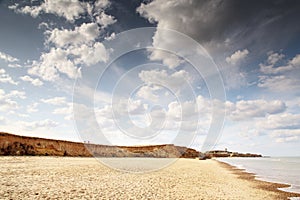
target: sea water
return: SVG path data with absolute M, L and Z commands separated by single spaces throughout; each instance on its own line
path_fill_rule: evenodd
M 227 163 L 238 168 L 243 169 L 247 172 L 256 174 L 256 179 L 262 180 L 270 182 L 281 183 L 291 185 L 291 187 L 285 188 L 278 188 L 281 190 L 289 192 L 300 193 L 300 157 L 264 157 L 260 158 L 218 158 L 219 161 Z

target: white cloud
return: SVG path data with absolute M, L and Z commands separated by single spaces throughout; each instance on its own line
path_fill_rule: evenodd
M 231 56 L 227 57 L 226 58 L 226 62 L 232 65 L 236 65 L 240 63 L 240 62 L 244 60 L 249 53 L 250 52 L 246 49 L 242 50 L 239 50 L 233 53 Z
M 32 85 L 37 86 L 42 86 L 43 84 L 43 82 L 39 79 L 37 78 L 35 79 L 27 75 L 20 77 L 20 79 L 26 82 L 30 82 Z
M 177 30 L 181 32 L 187 33 L 190 35 L 194 35 L 198 30 L 198 26 L 208 19 L 211 15 L 210 11 L 199 8 L 196 1 L 184 0 L 179 1 L 167 0 L 156 0 L 146 4 L 142 3 L 137 9 L 137 12 L 142 16 L 149 20 L 151 23 L 158 22 L 158 28 L 167 28 Z M 214 4 L 213 2 L 206 5 L 209 6 Z
M 140 115 L 145 113 L 148 107 L 148 105 L 142 102 L 144 101 L 140 100 L 135 100 L 131 99 L 127 100 L 128 99 L 121 98 L 118 102 L 118 103 L 113 105 L 114 110 L 117 111 L 117 112 L 115 116 L 117 119 L 119 115 L 130 115 L 128 114 L 136 115 Z M 112 113 L 113 111 L 111 106 L 106 105 L 101 109 L 96 109 L 98 115 L 105 117 L 105 115 L 111 116 L 112 115 L 108 113 Z
M 75 30 L 61 29 L 61 30 L 56 28 L 52 30 L 47 32 L 49 36 L 47 41 L 50 42 L 54 43 L 57 47 L 62 47 L 70 45 L 74 45 L 87 44 L 93 41 L 99 36 L 100 32 L 98 25 L 95 23 L 84 23 L 79 26 L 74 29 Z
M 266 88 L 272 91 L 277 92 L 296 91 L 300 89 L 300 81 L 298 78 L 288 77 L 284 75 L 279 75 L 281 76 L 274 76 L 270 77 L 266 76 L 260 76 L 259 79 L 258 87 Z
M 15 62 L 20 61 L 18 59 L 3 52 L 0 52 L 0 59 L 1 59 L 7 62 Z
M 177 56 L 168 52 L 167 52 L 160 50 L 152 50 L 150 55 L 148 59 L 156 61 L 155 60 L 159 61 L 162 60 L 163 64 L 167 66 L 171 69 L 173 69 L 178 66 L 182 63 L 184 62 Z
M 105 28 L 110 25 L 116 23 L 117 21 L 114 17 L 103 12 L 101 12 L 100 15 L 99 14 L 96 18 L 97 23 L 101 25 L 104 29 Z
M 77 64 L 85 64 L 86 66 L 90 66 L 95 64 L 101 61 L 102 62 L 107 62 L 109 58 L 109 52 L 102 43 L 98 42 L 97 42 L 90 46 L 84 44 L 79 47 L 69 49 L 69 53 L 75 56 L 74 62 Z
M 28 130 L 43 129 L 47 129 L 56 127 L 60 124 L 59 123 L 49 119 L 45 119 L 45 120 L 38 121 L 26 122 L 21 122 L 21 123 L 24 127 L 24 128 Z
M 155 91 L 159 90 L 161 88 L 153 86 L 145 85 L 146 86 L 142 86 L 138 91 L 136 95 L 141 98 L 148 100 L 150 100 L 156 102 L 159 100 L 159 96 L 155 94 Z
M 184 57 L 193 55 L 197 55 L 201 54 L 199 49 L 195 49 L 189 44 L 176 37 L 181 37 L 181 35 L 172 34 L 171 32 L 166 32 L 163 30 L 168 29 L 175 30 L 193 37 L 199 33 L 198 26 L 203 23 L 206 14 L 210 14 L 204 10 L 198 9 L 196 1 L 182 0 L 177 2 L 170 0 L 157 0 L 147 3 L 143 3 L 137 8 L 137 12 L 142 16 L 147 19 L 152 23 L 157 23 L 157 29 L 154 35 L 152 44 L 155 50 L 150 50 L 150 54 L 149 59 L 154 60 L 160 60 L 171 69 L 176 67 L 184 62 L 175 54 L 185 55 Z M 163 51 L 165 49 L 173 52 L 170 53 Z M 161 48 L 162 50 L 156 50 Z
M 37 106 L 40 105 L 38 103 L 34 103 L 32 104 L 27 106 L 27 112 L 30 113 L 38 112 Z
M 66 120 L 72 120 L 73 118 L 73 105 L 69 103 L 69 104 L 66 105 L 66 106 L 59 108 L 54 109 L 52 113 L 58 115 L 62 115 L 66 116 L 63 118 Z
M 4 69 L 0 69 L 0 82 L 3 83 L 9 83 L 14 85 L 18 85 L 18 82 L 16 82 L 12 79 L 10 75 L 8 75 Z
M 26 99 L 26 95 L 24 91 L 12 90 L 11 90 L 9 94 L 6 95 L 6 97 L 13 98 Z
M 299 137 L 297 136 L 287 136 L 289 137 L 286 137 L 282 138 L 284 137 L 278 138 L 276 140 L 277 143 L 281 143 L 294 142 L 299 141 Z
M 189 84 L 191 84 L 191 78 L 188 72 L 184 70 L 177 71 L 171 74 L 168 74 L 166 70 L 161 70 L 155 69 L 157 70 L 151 70 L 147 71 L 143 70 L 139 73 L 139 78 L 145 83 L 149 85 L 155 84 L 162 85 L 162 86 L 171 89 L 169 90 L 177 91 L 181 89 Z
M 13 68 L 21 68 L 23 67 L 19 64 L 15 63 L 10 63 L 9 62 L 8 67 Z
M 231 103 L 227 103 L 227 108 L 228 114 L 230 118 L 236 121 L 253 119 L 254 118 L 260 117 L 264 117 L 269 114 L 276 114 L 285 111 L 286 107 L 285 103 L 279 100 L 268 101 L 259 99 L 257 100 L 251 100 L 247 101 L 243 100 L 236 102 L 235 104 Z
M 66 99 L 65 97 L 53 97 L 55 98 L 45 99 L 41 99 L 41 102 L 53 105 L 58 105 L 56 106 L 60 105 L 64 105 L 67 104 Z
M 281 66 L 274 68 L 274 65 L 273 64 L 267 65 L 261 63 L 260 65 L 259 63 L 260 69 L 260 71 L 266 74 L 276 74 L 292 70 L 294 67 L 291 65 L 287 65 Z
M 110 41 L 114 39 L 115 39 L 116 35 L 114 31 L 110 36 L 105 37 L 105 40 Z
M 300 137 L 300 129 L 278 129 L 280 130 L 275 130 L 270 133 L 271 137 L 274 138 L 277 143 L 281 143 L 294 142 L 299 141 Z
M 42 54 L 40 63 L 36 62 L 33 63 L 31 68 L 28 71 L 28 73 L 34 75 L 39 76 L 45 80 L 50 81 L 56 81 L 59 76 L 59 72 L 68 76 L 69 78 L 74 79 L 79 76 L 80 78 L 81 74 L 80 68 L 77 68 L 72 61 L 67 58 L 68 55 L 66 51 L 62 49 L 58 48 L 51 48 L 50 52 Z
M 108 0 L 99 0 L 91 2 L 84 2 L 76 0 L 61 0 L 55 1 L 45 0 L 38 5 L 32 6 L 33 5 L 23 7 L 18 4 L 8 7 L 19 13 L 28 14 L 35 17 L 43 13 L 50 13 L 58 16 L 65 17 L 68 21 L 73 22 L 88 13 L 90 22 L 73 23 L 73 28 L 54 28 L 54 29 L 47 27 L 44 33 L 46 37 L 44 43 L 48 51 L 42 53 L 39 60 L 29 61 L 31 68 L 27 71 L 31 75 L 40 76 L 43 80 L 55 82 L 61 79 L 61 75 L 66 75 L 69 79 L 74 79 L 81 76 L 81 68 L 87 66 L 93 65 L 101 61 L 106 62 L 108 59 L 111 50 L 107 50 L 102 43 L 97 40 L 103 32 L 103 29 L 117 21 L 113 16 L 108 15 L 104 11 L 108 6 L 110 4 Z M 33 83 L 37 85 L 42 83 L 37 80 L 31 83 Z M 31 82 L 28 77 L 24 77 L 24 80 Z M 47 24 L 51 24 L 51 22 L 47 22 Z
M 47 41 L 54 44 L 57 47 L 52 47 L 49 52 L 43 53 L 40 58 L 39 62 L 35 61 L 32 63 L 32 67 L 28 70 L 28 73 L 34 75 L 39 76 L 43 79 L 49 81 L 54 81 L 58 79 L 61 73 L 67 75 L 70 79 L 74 79 L 81 76 L 81 67 L 77 67 L 82 65 L 87 66 L 93 65 L 101 61 L 105 62 L 108 60 L 110 52 L 107 50 L 101 42 L 95 42 L 100 33 L 98 25 L 95 23 L 83 23 L 81 26 L 77 27 L 73 30 L 67 30 L 65 29 L 61 30 L 55 29 L 48 33 L 50 35 Z
M 0 97 L 0 111 L 12 111 L 18 109 L 19 107 L 17 102 L 10 99 L 4 99 Z
M 84 14 L 84 13 L 88 13 L 91 17 L 96 17 L 102 13 L 105 8 L 110 4 L 108 0 L 97 0 L 93 3 L 82 2 L 78 0 L 55 0 L 57 1 L 49 0 L 44 0 L 40 5 L 36 6 L 31 6 L 19 7 L 19 4 L 17 4 L 9 6 L 9 9 L 11 9 L 18 13 L 27 14 L 28 14 L 35 18 L 41 14 L 42 13 L 54 14 L 60 17 L 64 17 L 67 21 L 72 22 L 73 22 L 81 17 L 80 16 Z
M 296 67 L 300 68 L 300 54 L 297 54 L 294 58 L 289 61 L 289 64 L 294 65 L 292 66 Z
M 267 60 L 269 64 L 273 65 L 277 63 L 277 62 L 281 60 L 285 57 L 283 54 L 271 52 L 267 55 L 269 55 Z
M 58 0 L 54 1 L 50 0 L 45 0 L 42 4 L 38 6 L 34 6 L 30 7 L 31 6 L 26 6 L 22 8 L 18 8 L 18 5 L 10 6 L 9 8 L 14 10 L 18 13 L 29 14 L 34 18 L 38 16 L 41 12 L 55 14 L 62 17 L 66 18 L 69 21 L 73 21 L 78 18 L 79 18 L 80 14 L 84 13 L 85 11 L 85 4 L 80 2 L 81 1 L 73 0 Z
M 300 129 L 300 114 L 282 113 L 283 114 L 274 115 L 270 115 L 266 117 L 267 118 L 257 123 L 258 127 L 266 129 L 287 129 L 291 130 L 296 129 Z
M 298 68 L 300 68 L 300 54 L 297 55 L 293 58 L 287 62 L 283 65 L 279 66 L 275 66 L 276 63 L 284 58 L 284 56 L 283 54 L 273 53 L 268 55 L 267 64 L 260 63 L 259 65 L 260 67 L 260 71 L 264 73 L 265 74 L 275 74 L 282 73 L 294 70 Z
M 19 109 L 19 106 L 17 102 L 16 103 L 16 99 L 25 99 L 26 97 L 25 92 L 14 90 L 13 90 L 8 93 L 7 94 L 4 90 L 0 89 L 0 111 L 6 111 L 13 112 L 15 110 Z

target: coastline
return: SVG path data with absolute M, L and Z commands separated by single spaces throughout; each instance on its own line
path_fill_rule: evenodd
M 256 187 L 261 189 L 278 193 L 278 198 L 283 199 L 290 199 L 295 197 L 300 198 L 300 193 L 288 192 L 283 189 L 288 188 L 292 186 L 289 184 L 285 184 L 281 183 L 271 182 L 264 180 L 258 179 L 256 178 L 256 174 L 252 173 L 246 171 L 246 169 L 242 169 L 216 159 L 212 159 L 219 163 L 219 165 L 226 169 L 237 176 L 238 178 L 246 180 L 252 182 L 256 185 Z

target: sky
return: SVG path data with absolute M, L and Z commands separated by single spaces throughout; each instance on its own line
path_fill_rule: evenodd
M 133 0 L 124 1 L 110 0 L 82 1 L 77 0 L 11 1 L 2 0 L 0 7 L 0 131 L 28 136 L 115 145 L 142 145 L 170 143 L 194 148 L 203 151 L 214 149 L 226 149 L 233 151 L 258 153 L 274 156 L 300 156 L 300 25 L 300 3 L 296 0 L 257 0 L 251 1 L 223 0 L 147 0 L 143 1 Z

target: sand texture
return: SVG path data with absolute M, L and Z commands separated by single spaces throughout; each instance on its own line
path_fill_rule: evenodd
M 0 199 L 173 199 L 255 199 L 285 199 L 292 194 L 281 192 L 275 189 L 278 185 L 272 184 L 260 181 L 255 181 L 251 175 L 243 173 L 228 166 L 212 160 L 180 159 L 168 167 L 154 172 L 144 173 L 129 173 L 117 171 L 101 164 L 95 158 L 61 157 L 0 157 L 0 163 L 1 167 L 0 176 Z

